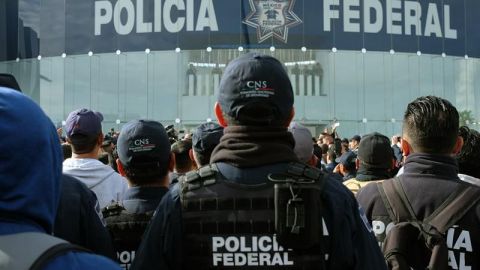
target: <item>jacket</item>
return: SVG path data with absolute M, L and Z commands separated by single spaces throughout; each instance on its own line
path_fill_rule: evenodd
M 113 202 L 121 201 L 128 187 L 127 181 L 110 167 L 95 159 L 85 158 L 87 159 L 68 158 L 63 163 L 63 173 L 79 180 L 95 193 L 98 199 L 101 209 L 107 206 Z
M 449 156 L 443 155 L 421 154 L 412 154 L 407 157 L 404 167 L 404 172 L 399 178 L 417 218 L 421 220 L 430 215 L 437 209 L 456 188 L 460 184 L 464 184 L 457 175 L 458 171 L 455 159 Z M 458 223 L 447 231 L 446 240 L 449 249 L 448 256 L 449 265 L 453 269 L 480 269 L 480 236 L 480 203 L 476 203 Z M 387 231 L 393 224 L 388 215 L 376 185 L 372 184 L 361 189 L 357 194 L 357 199 L 366 212 L 367 217 L 372 223 L 373 230 L 380 245 L 382 245 Z M 480 196 L 480 188 L 477 195 Z
M 54 221 L 60 197 L 61 183 L 61 170 L 62 154 L 55 128 L 49 119 L 33 100 L 16 91 L 0 87 L 0 133 L 3 137 L 0 141 L 0 189 L 0 235 L 13 234 L 23 232 L 40 232 L 49 234 L 53 232 Z M 57 257 L 50 262 L 44 269 L 48 270 L 73 269 L 120 269 L 115 263 L 107 258 L 96 255 L 78 252 L 69 252 L 64 255 Z M 28 250 L 28 243 L 24 246 Z
M 69 176 L 63 175 L 60 202 L 55 220 L 54 235 L 70 242 L 88 249 L 95 253 L 114 259 L 115 257 L 111 238 L 105 225 L 95 193 L 90 190 L 81 182 Z
M 352 269 L 387 269 L 383 257 L 376 243 L 370 227 L 363 216 L 352 193 L 338 181 L 326 176 L 322 198 L 325 211 L 324 226 L 319 229 L 327 239 L 324 243 L 328 248 L 325 252 L 327 269 L 347 270 Z M 227 127 L 219 145 L 215 149 L 211 159 L 218 166 L 218 173 L 222 174 L 224 179 L 244 187 L 238 189 L 238 193 L 246 192 L 250 189 L 267 182 L 269 173 L 285 173 L 290 161 L 296 160 L 293 150 L 293 138 L 280 130 L 273 132 L 266 129 L 243 127 Z M 180 179 L 179 183 L 172 188 L 162 199 L 150 226 L 147 230 L 143 241 L 137 253 L 131 269 L 181 269 L 185 267 L 184 261 L 190 258 L 182 256 L 186 253 L 183 245 L 182 206 L 180 199 L 182 191 L 180 186 L 184 180 Z M 207 256 L 216 256 L 206 247 Z M 209 216 L 200 216 L 199 219 L 209 220 Z M 241 129 L 241 133 L 234 134 L 237 129 Z M 218 159 L 229 160 L 223 163 Z M 236 148 L 234 144 L 243 144 Z M 245 164 L 255 164 L 247 167 Z M 272 163 L 271 159 L 278 159 Z

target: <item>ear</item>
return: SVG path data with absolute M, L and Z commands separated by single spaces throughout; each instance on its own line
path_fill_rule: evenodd
M 394 169 L 396 165 L 396 160 L 393 158 L 392 157 L 391 163 L 390 170 L 394 170 Z
M 456 154 L 460 153 L 461 150 L 464 144 L 464 142 L 463 137 L 459 136 L 458 136 L 453 150 L 452 153 L 452 154 L 456 155 Z
M 192 161 L 195 162 L 193 151 L 193 149 L 189 149 L 189 156 Z
M 408 156 L 411 152 L 411 147 L 409 143 L 406 139 L 403 139 L 401 143 L 401 147 L 403 154 L 403 156 Z
M 214 110 L 215 114 L 220 126 L 225 127 L 227 126 L 227 124 L 223 116 L 223 113 L 220 105 L 217 101 L 214 106 Z
M 118 171 L 121 176 L 125 177 L 126 175 L 125 170 L 119 159 L 117 157 L 116 162 Z
M 103 142 L 104 138 L 103 133 L 100 133 L 98 136 L 97 140 L 97 144 L 101 146 Z
M 288 127 L 293 119 L 295 115 L 295 110 L 293 106 L 292 107 L 287 123 L 286 121 L 286 126 L 288 129 Z
M 360 161 L 357 157 L 355 160 L 356 169 L 358 170 L 359 169 Z
M 317 167 L 316 166 L 318 162 L 318 158 L 314 155 L 312 153 L 310 160 L 306 163 L 309 165 L 313 167 Z
M 173 172 L 175 167 L 175 155 L 172 153 L 170 153 L 170 159 L 168 167 L 168 170 L 171 172 Z

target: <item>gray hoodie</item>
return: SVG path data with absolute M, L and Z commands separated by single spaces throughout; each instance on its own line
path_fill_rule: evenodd
M 98 199 L 100 206 L 102 209 L 114 202 L 121 201 L 128 187 L 126 179 L 125 179 L 117 173 L 110 167 L 95 159 L 86 158 L 82 159 L 74 158 L 68 158 L 63 163 L 63 173 L 79 180 L 95 193 Z

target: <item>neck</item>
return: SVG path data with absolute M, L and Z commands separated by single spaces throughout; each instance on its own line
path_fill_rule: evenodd
M 98 156 L 97 151 L 92 151 L 92 152 L 81 154 L 72 153 L 72 158 L 81 159 L 89 158 L 92 159 L 98 159 Z
M 163 187 L 168 188 L 169 179 L 167 173 L 167 176 L 163 177 L 163 178 L 147 184 L 138 185 L 133 183 L 128 179 L 128 186 L 131 187 Z

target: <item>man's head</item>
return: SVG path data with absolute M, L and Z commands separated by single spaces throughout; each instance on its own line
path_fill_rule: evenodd
M 351 173 L 352 174 L 356 172 L 356 161 L 357 155 L 352 151 L 348 151 L 335 160 L 339 165 L 339 170 L 341 174 L 345 176 L 349 173 Z
M 269 126 L 287 126 L 293 117 L 293 102 L 294 98 L 291 83 L 283 65 L 276 59 L 270 56 L 253 53 L 249 53 L 241 56 L 229 63 L 220 82 L 218 99 L 215 108 L 215 112 L 221 126 L 234 125 Z
M 334 138 L 332 134 L 325 132 L 324 132 L 320 134 L 319 139 L 320 139 L 322 144 L 326 144 L 329 145 L 334 144 Z
M 403 125 L 402 146 L 404 155 L 411 153 L 448 154 L 457 153 L 461 148 L 461 140 L 458 136 L 459 115 L 455 107 L 448 100 L 433 96 L 425 96 L 416 99 L 408 105 L 404 116 Z
M 358 135 L 354 135 L 349 141 L 348 143 L 349 147 L 349 149 L 353 149 L 351 150 L 358 148 L 359 145 L 361 141 L 361 137 Z
M 210 122 L 199 125 L 195 130 L 192 135 L 192 145 L 191 158 L 193 158 L 197 165 L 197 167 L 201 167 L 205 165 L 209 164 L 210 158 L 214 148 L 220 143 L 220 139 L 223 135 L 223 127 L 222 127 L 215 123 Z
M 395 144 L 401 143 L 401 135 L 397 134 L 395 135 L 393 135 L 391 139 L 391 141 L 392 145 L 397 145 Z
M 36 103 L 28 97 L 17 91 L 11 89 L 0 87 L 0 132 L 1 136 L 0 145 L 0 215 L 15 222 L 19 222 L 37 227 L 41 226 L 46 232 L 51 233 L 53 228 L 53 224 L 57 209 L 60 196 L 60 182 L 62 171 L 62 153 L 55 127 L 48 117 Z
M 117 163 L 119 172 L 128 179 L 131 185 L 137 186 L 158 184 L 163 185 L 168 185 L 168 172 L 173 169 L 173 158 L 170 152 L 170 146 L 169 139 L 163 126 L 159 122 L 148 120 L 133 120 L 124 125 L 118 138 L 117 145 L 118 158 Z
M 171 145 L 171 152 L 174 154 L 175 158 L 175 171 L 178 173 L 185 173 L 195 169 L 195 165 L 191 159 L 189 154 L 191 149 L 192 149 L 192 142 L 189 140 L 180 140 Z
M 393 169 L 394 164 L 394 160 L 393 151 L 390 144 L 390 140 L 385 136 L 377 132 L 363 136 L 358 148 L 357 159 L 357 167 L 360 168 L 372 169 L 379 170 L 383 170 L 387 171 Z
M 295 140 L 295 144 L 294 151 L 299 160 L 304 163 L 311 165 L 316 165 L 317 159 L 314 157 L 313 152 L 312 135 L 309 129 L 304 126 L 300 124 L 295 122 L 291 122 L 288 129 L 292 134 Z
M 459 166 L 459 173 L 465 174 L 476 178 L 480 178 L 480 134 L 478 131 L 470 129 L 465 126 L 461 126 L 459 132 L 460 136 L 463 138 L 464 144 L 460 152 L 456 156 Z
M 96 153 L 102 144 L 103 140 L 102 125 L 103 117 L 101 113 L 85 109 L 78 109 L 69 114 L 66 121 L 65 129 L 67 140 L 72 146 L 73 153 L 78 154 Z

